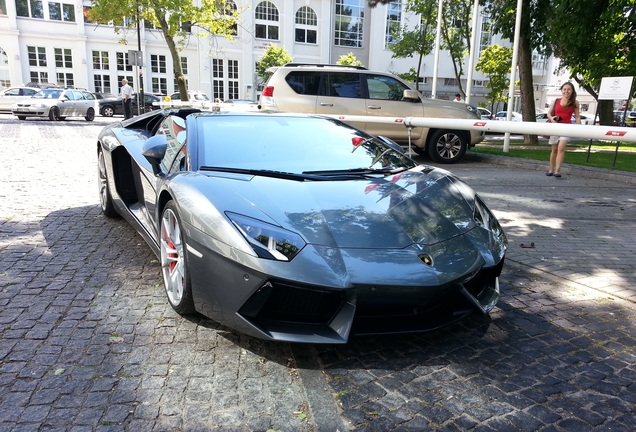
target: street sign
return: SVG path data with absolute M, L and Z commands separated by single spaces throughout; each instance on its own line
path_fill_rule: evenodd
M 142 51 L 132 50 L 128 50 L 128 63 L 129 65 L 142 67 L 143 65 L 143 55 Z
M 620 100 L 629 99 L 630 95 L 633 78 L 633 76 L 626 76 L 622 77 L 606 77 L 602 78 L 598 99 L 601 100 Z

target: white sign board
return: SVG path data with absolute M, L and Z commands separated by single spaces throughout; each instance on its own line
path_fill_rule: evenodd
M 598 100 L 620 100 L 629 99 L 633 78 L 633 76 L 626 76 L 624 77 L 606 77 L 602 78 Z

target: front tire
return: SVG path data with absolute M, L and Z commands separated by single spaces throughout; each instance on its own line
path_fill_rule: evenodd
M 454 163 L 462 159 L 468 147 L 467 137 L 459 131 L 451 130 L 438 130 L 432 134 L 427 144 L 427 151 L 430 158 L 434 161 L 440 163 L 449 164 Z
M 190 279 L 185 248 L 184 236 L 181 228 L 182 224 L 174 201 L 169 201 L 164 209 L 161 219 L 160 237 L 160 257 L 164 284 L 169 303 L 176 312 L 182 315 L 186 315 L 195 313 Z
M 93 121 L 95 117 L 95 111 L 93 108 L 89 108 L 87 111 L 85 118 L 86 121 Z
M 98 151 L 98 181 L 100 204 L 102 212 L 107 218 L 118 218 L 119 216 L 115 210 L 111 194 L 109 189 L 107 173 L 104 154 L 101 148 Z
M 26 116 L 17 116 L 18 120 L 25 120 L 26 118 Z
M 49 120 L 54 121 L 59 121 L 60 119 L 59 115 L 60 113 L 59 109 L 56 107 L 51 107 L 49 111 Z

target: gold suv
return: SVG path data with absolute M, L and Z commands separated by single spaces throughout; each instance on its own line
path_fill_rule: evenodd
M 419 93 L 398 77 L 389 73 L 368 70 L 363 67 L 290 63 L 274 69 L 260 99 L 261 109 L 267 111 L 294 112 L 333 115 L 350 115 L 392 117 L 430 117 L 468 119 L 477 119 L 476 109 L 464 103 L 423 98 Z M 414 150 L 422 154 L 428 154 L 432 160 L 442 163 L 453 163 L 459 161 L 468 149 L 483 140 L 483 132 L 437 128 L 413 128 L 410 139 Z M 373 135 L 385 136 L 403 145 L 408 145 L 409 130 L 401 123 L 351 123 L 352 125 Z

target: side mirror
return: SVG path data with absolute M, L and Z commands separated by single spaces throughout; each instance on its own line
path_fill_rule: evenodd
M 160 164 L 166 153 L 167 145 L 167 136 L 163 135 L 156 135 L 148 139 L 142 146 L 142 155 L 146 158 L 153 168 L 153 173 L 158 176 L 161 172 Z
M 409 101 L 415 102 L 419 102 L 421 100 L 419 94 L 416 90 L 409 89 L 405 89 L 403 92 L 403 99 Z

